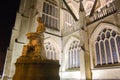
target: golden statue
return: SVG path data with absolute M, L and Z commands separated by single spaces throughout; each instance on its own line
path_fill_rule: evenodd
M 41 33 L 45 32 L 45 26 L 42 22 L 40 17 L 37 18 L 38 26 L 36 30 L 37 33 Z
M 44 45 L 44 34 L 43 34 L 45 31 L 45 27 L 43 23 L 42 22 L 40 17 L 37 18 L 38 25 L 36 31 L 37 32 L 31 32 L 27 34 L 27 38 L 29 39 L 29 43 L 26 45 L 24 45 L 23 50 L 22 56 L 28 56 L 33 57 L 31 58 L 35 60 L 35 59 L 39 60 L 37 59 L 41 60 L 45 60 L 46 59 Z

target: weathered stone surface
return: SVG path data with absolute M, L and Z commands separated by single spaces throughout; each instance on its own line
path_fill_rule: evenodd
M 42 61 L 34 60 L 28 57 L 25 57 L 21 56 L 17 61 L 15 65 L 16 66 L 16 70 L 15 74 L 13 78 L 13 80 L 60 80 L 59 73 L 59 62 L 57 59 L 56 61 L 52 60 L 44 60 Z

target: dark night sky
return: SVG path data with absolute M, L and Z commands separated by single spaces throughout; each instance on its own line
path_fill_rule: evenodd
M 14 26 L 16 15 L 17 10 L 18 12 L 20 0 L 2 0 L 0 3 L 0 75 L 2 73 L 4 62 L 7 48 L 8 48 L 11 35 L 11 31 L 13 26 Z

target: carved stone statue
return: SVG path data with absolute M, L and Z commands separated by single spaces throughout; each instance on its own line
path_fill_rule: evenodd
M 12 80 L 60 80 L 59 73 L 59 66 L 60 68 L 59 61 L 57 60 L 48 60 L 45 55 L 44 42 L 44 35 L 45 27 L 43 23 L 41 22 L 41 18 L 39 17 L 37 18 L 38 24 L 36 31 L 37 32 L 31 32 L 27 34 L 27 39 L 28 37 L 29 41 L 27 45 L 24 45 L 23 49 L 22 56 L 21 56 L 18 58 L 16 63 L 15 64 L 16 70 Z
M 36 30 L 37 33 L 41 33 L 45 32 L 45 26 L 42 22 L 40 17 L 37 18 L 38 26 Z
M 38 59 L 36 60 L 40 59 L 38 60 L 45 60 L 46 59 L 44 45 L 44 34 L 43 34 L 45 31 L 45 27 L 43 23 L 41 22 L 41 18 L 39 17 L 37 18 L 38 26 L 36 30 L 36 32 L 31 32 L 27 34 L 27 38 L 29 39 L 29 43 L 26 45 L 24 45 L 23 49 L 22 56 L 28 56 L 32 58 L 34 60 Z

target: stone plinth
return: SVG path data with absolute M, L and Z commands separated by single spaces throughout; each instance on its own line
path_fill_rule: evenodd
M 58 60 L 54 61 L 56 60 L 45 60 L 41 61 L 35 60 L 37 61 L 30 59 L 32 58 L 27 57 L 23 57 L 23 56 L 19 58 L 15 64 L 16 68 L 15 75 L 13 76 L 13 80 L 60 80 L 59 73 L 59 62 Z

